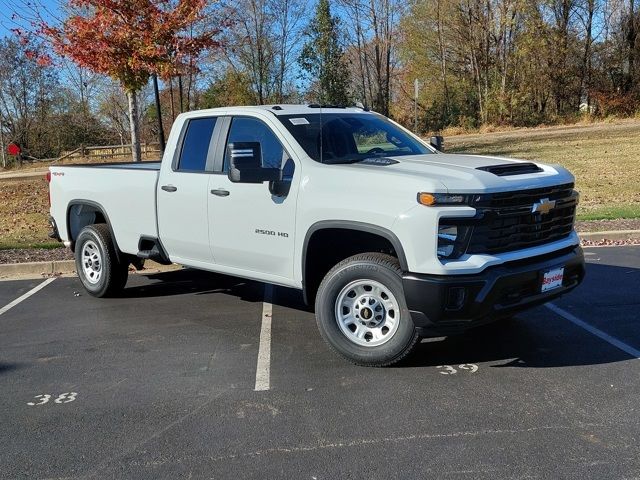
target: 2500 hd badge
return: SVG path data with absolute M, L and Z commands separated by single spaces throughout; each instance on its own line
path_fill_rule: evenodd
M 284 232 L 278 232 L 270 230 L 259 229 L 255 229 L 255 233 L 258 234 L 283 237 L 288 239 L 288 233 Z

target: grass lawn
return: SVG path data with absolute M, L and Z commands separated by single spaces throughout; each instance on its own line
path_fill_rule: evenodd
M 576 176 L 576 187 L 581 193 L 581 201 L 577 216 L 582 220 L 626 218 L 640 218 L 640 121 L 610 123 L 517 130 L 495 133 L 452 136 L 445 138 L 445 151 L 497 155 L 564 165 Z
M 49 238 L 50 227 L 48 223 L 48 186 L 44 176 L 14 180 L 6 180 L 0 181 L 0 249 L 36 247 L 49 248 L 57 247 L 62 244 Z

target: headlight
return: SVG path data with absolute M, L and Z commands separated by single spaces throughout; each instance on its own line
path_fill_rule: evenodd
M 437 254 L 439 259 L 455 259 L 460 257 L 465 252 L 469 239 L 469 235 L 472 228 L 468 226 L 447 224 L 443 222 L 438 226 L 438 233 Z
M 420 192 L 417 196 L 418 203 L 428 206 L 460 205 L 472 205 L 475 199 L 476 195 L 455 194 L 445 193 L 432 193 Z

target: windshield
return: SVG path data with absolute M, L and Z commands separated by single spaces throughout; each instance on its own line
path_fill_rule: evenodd
M 371 158 L 434 153 L 431 150 L 383 117 L 369 113 L 311 113 L 300 115 L 277 115 L 279 119 L 311 158 L 319 162 L 335 164 L 340 163 L 353 163 Z

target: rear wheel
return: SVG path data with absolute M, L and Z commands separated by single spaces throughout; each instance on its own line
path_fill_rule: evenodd
M 322 336 L 332 349 L 353 363 L 370 366 L 387 366 L 398 362 L 412 351 L 419 338 L 405 302 L 400 269 L 397 259 L 388 255 L 376 253 L 367 253 L 353 256 L 341 262 L 329 271 L 320 285 L 316 299 L 316 318 Z
M 124 289 L 128 276 L 128 263 L 118 261 L 115 244 L 110 231 L 106 224 L 95 224 L 84 227 L 79 234 L 75 244 L 75 260 L 77 273 L 84 287 L 89 294 L 98 297 L 116 296 Z

